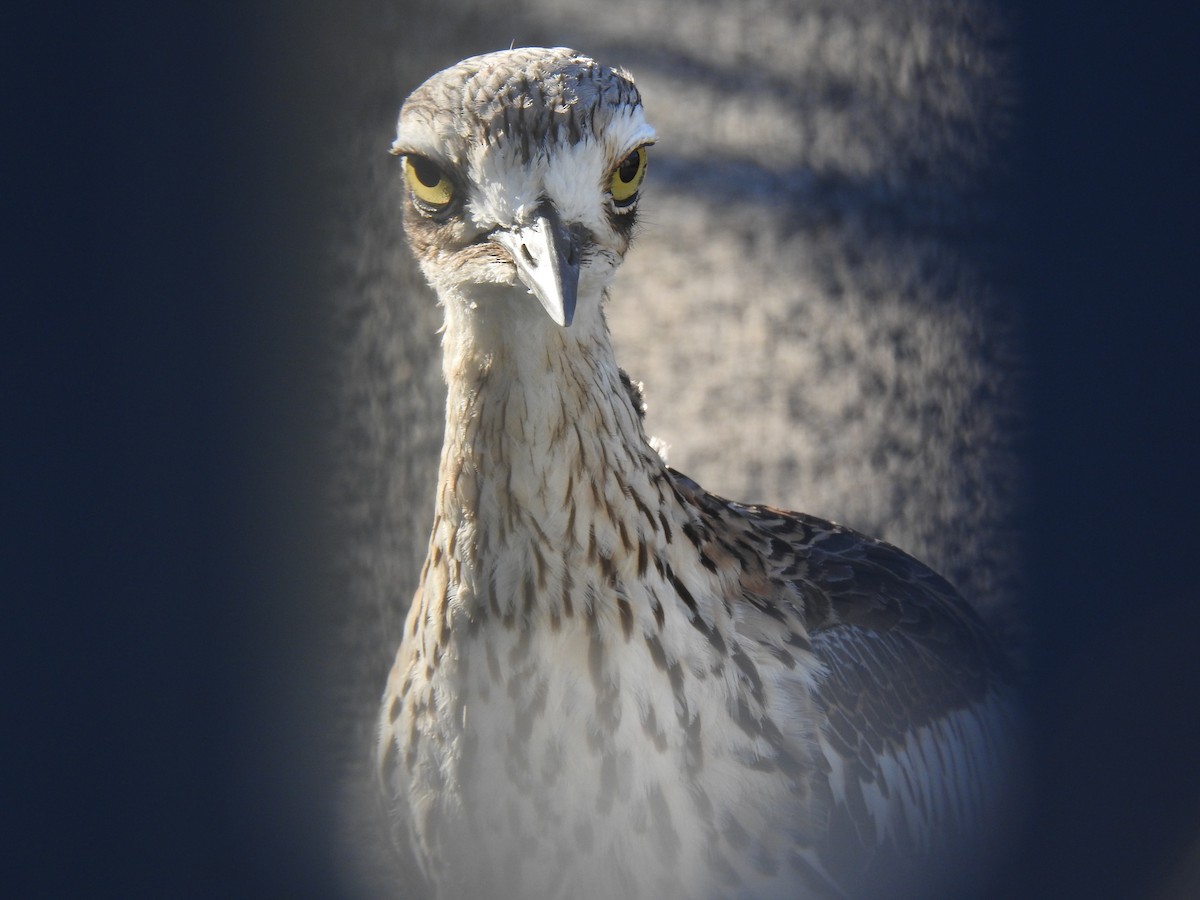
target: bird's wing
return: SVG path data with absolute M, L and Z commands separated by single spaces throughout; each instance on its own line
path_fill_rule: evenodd
M 978 616 L 944 579 L 898 548 L 810 515 L 733 503 L 703 492 L 680 475 L 675 483 L 711 516 L 719 514 L 744 543 L 756 544 L 767 563 L 767 581 L 777 586 L 771 597 L 744 597 L 755 605 L 776 604 L 767 614 L 781 622 L 800 620 L 818 665 L 810 684 L 795 686 L 818 716 L 818 750 L 828 765 L 827 780 L 818 787 L 824 795 L 826 832 L 813 858 L 815 869 L 853 895 L 870 891 L 871 879 L 893 879 L 884 896 L 902 896 L 896 878 L 925 878 L 922 867 L 969 866 L 990 839 L 990 818 L 1000 819 L 1001 772 L 1009 766 L 1017 737 L 1014 671 Z
M 817 683 L 816 705 L 826 714 L 820 734 L 823 753 L 830 763 L 831 817 L 825 864 L 831 871 L 846 872 L 875 852 L 881 871 L 898 872 L 912 859 L 938 861 L 973 857 L 989 839 L 990 818 L 999 816 L 997 795 L 1014 740 L 1013 677 L 1010 667 L 976 615 L 945 581 L 898 548 L 810 518 L 804 528 L 816 536 L 808 545 L 808 576 L 801 585 L 802 595 L 822 597 L 806 611 L 813 650 L 826 669 Z

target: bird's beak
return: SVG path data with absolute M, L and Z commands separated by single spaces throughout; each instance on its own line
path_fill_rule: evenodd
M 580 272 L 581 247 L 584 239 L 582 226 L 565 227 L 553 204 L 542 203 L 532 224 L 512 229 L 499 229 L 490 235 L 490 239 L 505 249 L 513 259 L 520 279 L 538 299 L 545 310 L 558 325 L 565 327 L 571 324 L 575 310 Z

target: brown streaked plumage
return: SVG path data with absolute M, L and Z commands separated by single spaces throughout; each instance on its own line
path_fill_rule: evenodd
M 1012 674 L 980 620 L 944 580 L 896 548 L 817 518 L 716 498 L 664 463 L 643 434 L 641 391 L 617 368 L 601 307 L 610 278 L 630 243 L 651 131 L 630 76 L 567 50 L 520 49 L 467 60 L 427 81 L 405 102 L 393 151 L 405 159 L 409 240 L 443 307 L 447 421 L 429 552 L 383 701 L 378 758 L 390 810 L 438 897 L 528 898 L 925 896 L 974 870 L 999 835 L 1016 738 Z

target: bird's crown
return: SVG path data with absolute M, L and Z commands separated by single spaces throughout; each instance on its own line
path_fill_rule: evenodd
M 607 67 L 570 49 L 521 48 L 473 57 L 431 77 L 411 94 L 402 109 L 396 148 L 403 151 L 409 133 L 430 132 L 441 140 L 471 145 L 510 145 L 525 162 L 546 143 L 573 144 L 600 132 L 616 112 L 641 106 L 641 98 L 630 76 L 621 69 Z

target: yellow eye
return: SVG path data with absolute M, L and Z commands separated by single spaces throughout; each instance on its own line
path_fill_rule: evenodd
M 645 175 L 647 164 L 647 150 L 643 146 L 635 149 L 624 158 L 613 171 L 610 180 L 609 189 L 614 201 L 618 207 L 632 204 Z
M 454 186 L 438 167 L 425 158 L 419 156 L 405 155 L 404 167 L 407 184 L 417 200 L 433 207 L 444 207 L 454 198 Z

